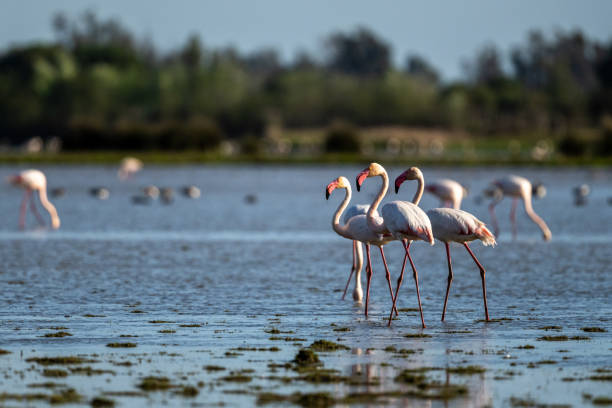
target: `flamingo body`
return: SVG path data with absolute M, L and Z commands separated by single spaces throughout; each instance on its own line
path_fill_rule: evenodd
M 440 179 L 428 183 L 424 190 L 439 198 L 443 206 L 447 206 L 449 203 L 451 208 L 459 209 L 463 198 L 467 195 L 464 187 L 459 183 L 453 180 L 447 179 Z
M 25 228 L 25 220 L 26 206 L 31 197 L 33 191 L 37 191 L 42 206 L 49 212 L 51 219 L 52 226 L 55 230 L 60 227 L 60 220 L 56 209 L 47 197 L 47 182 L 46 177 L 43 172 L 35 169 L 23 170 L 19 174 L 8 177 L 9 182 L 25 189 L 25 194 L 21 206 L 19 223 L 21 228 Z M 31 208 L 41 225 L 44 225 L 44 221 L 36 209 L 34 201 L 31 201 Z
M 431 223 L 434 237 L 443 242 L 456 242 L 461 243 L 473 241 L 478 239 L 482 241 L 485 246 L 490 245 L 495 245 L 496 241 L 490 231 L 486 228 L 485 223 L 481 221 L 473 215 L 465 211 L 461 210 L 446 208 L 437 208 L 427 211 L 427 215 Z
M 385 226 L 395 239 L 412 241 L 417 240 L 422 240 L 433 245 L 434 241 L 431 223 L 426 213 L 419 207 L 413 203 L 402 201 L 394 201 L 384 205 L 381 211 Z

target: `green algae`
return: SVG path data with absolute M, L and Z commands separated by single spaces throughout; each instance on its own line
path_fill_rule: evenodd
M 83 315 L 83 317 L 92 318 L 99 318 L 106 317 L 106 315 L 87 314 Z
M 599 396 L 594 398 L 590 401 L 595 405 L 612 405 L 612 397 L 603 396 Z
M 63 357 L 34 357 L 26 359 L 27 362 L 33 362 L 44 366 L 51 365 L 69 365 L 74 364 L 95 363 L 99 361 L 90 359 L 86 359 L 81 357 L 75 356 L 65 356 Z
M 27 385 L 28 388 L 61 388 L 66 387 L 66 384 L 47 381 L 48 382 L 38 383 L 32 383 Z
M 585 340 L 589 340 L 592 338 L 585 336 L 574 336 L 570 337 L 563 335 L 559 335 L 561 336 L 545 336 L 537 338 L 537 340 L 542 341 L 563 341 L 574 340 L 578 341 Z
M 470 365 L 468 366 L 462 366 L 450 367 L 446 368 L 446 372 L 448 373 L 460 375 L 471 375 L 483 373 L 487 370 L 484 367 L 475 365 Z
M 419 309 L 417 308 L 400 308 L 399 307 L 398 312 L 419 312 Z
M 327 352 L 341 350 L 350 350 L 350 348 L 344 345 L 326 340 L 317 340 L 310 345 L 309 348 L 315 351 L 323 352 Z
M 174 393 L 183 397 L 190 398 L 196 397 L 199 393 L 199 391 L 196 387 L 188 385 L 180 387 L 180 390 L 179 390 Z
M 294 358 L 293 362 L 299 367 L 304 367 L 320 365 L 322 364 L 317 354 L 313 350 L 309 349 L 302 348 L 298 352 Z
M 68 372 L 64 370 L 58 369 L 44 369 L 42 373 L 42 375 L 46 377 L 59 378 L 67 377 L 68 376 Z
M 107 374 L 116 375 L 115 371 L 109 370 L 99 369 L 95 369 L 90 366 L 87 366 L 83 367 L 78 367 L 70 368 L 70 370 L 71 374 L 82 375 L 92 376 L 93 375 L 100 375 Z
M 71 388 L 52 394 L 47 401 L 51 404 L 56 404 L 77 403 L 82 400 L 82 396 L 75 390 Z
M 117 403 L 113 400 L 108 398 L 102 397 L 96 397 L 91 400 L 90 405 L 95 408 L 103 408 L 114 407 Z
M 408 338 L 431 338 L 432 336 L 428 334 L 424 333 L 406 333 L 408 334 L 404 334 L 403 337 Z
M 599 327 L 584 327 L 580 329 L 585 332 L 607 332 L 607 330 Z
M 188 328 L 202 327 L 202 324 L 195 323 L 193 324 L 180 324 L 179 327 Z
M 161 377 L 149 376 L 144 378 L 143 378 L 141 382 L 138 386 L 141 390 L 149 392 L 152 391 L 165 391 L 175 387 L 167 377 Z
M 158 320 L 151 320 L 147 322 L 153 324 L 165 324 L 176 323 L 172 321 Z
M 336 332 L 347 332 L 351 331 L 351 329 L 347 327 L 337 327 L 339 328 L 334 328 L 333 331 Z
M 519 346 L 515 347 L 518 349 L 535 349 L 535 346 L 528 344 Z
M 12 352 L 7 350 L 1 349 L 0 350 L 0 355 L 4 355 L 11 354 Z
M 106 344 L 106 347 L 113 348 L 133 348 L 137 347 L 137 344 L 136 343 L 126 342 L 113 342 L 115 343 L 110 343 Z
M 540 330 L 544 330 L 546 331 L 553 330 L 562 330 L 562 326 L 550 325 L 548 326 L 539 327 L 536 329 Z
M 72 334 L 68 332 L 62 331 L 57 331 L 59 332 L 51 333 L 46 333 L 44 336 L 44 337 L 49 338 L 59 338 L 63 337 L 72 336 Z
M 230 382 L 244 383 L 251 382 L 253 378 L 254 377 L 238 372 L 230 372 L 230 374 L 226 376 L 220 378 L 221 381 Z
M 171 334 L 176 333 L 176 330 L 169 329 L 165 329 L 164 330 L 160 330 L 157 332 L 161 333 L 166 334 Z
M 207 365 L 203 367 L 204 369 L 205 370 L 210 372 L 215 371 L 221 371 L 226 370 L 226 368 L 221 366 L 213 365 Z

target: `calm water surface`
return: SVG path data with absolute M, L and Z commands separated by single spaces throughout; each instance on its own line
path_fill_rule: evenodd
M 112 398 L 119 406 L 177 405 L 182 406 L 250 406 L 267 391 L 304 403 L 295 396 L 327 391 L 340 405 L 441 406 L 511 406 L 523 403 L 591 405 L 593 397 L 612 396 L 612 275 L 612 208 L 606 201 L 612 194 L 612 174 L 609 170 L 476 168 L 459 170 L 423 168 L 426 180 L 449 176 L 469 186 L 471 192 L 463 207 L 489 223 L 487 203 L 475 199 L 492 178 L 511 172 L 546 183 L 549 195 L 533 204 L 553 232 L 553 242 L 542 242 L 538 228 L 518 208 L 519 238 L 511 240 L 508 199 L 497 207 L 502 230 L 496 248 L 471 245 L 486 269 L 490 317 L 499 320 L 484 324 L 479 272 L 461 246 L 452 247 L 454 276 L 445 324 L 440 321 L 447 274 L 444 246 L 415 243 L 412 253 L 418 270 L 427 330 L 421 330 L 412 275 L 407 274 L 399 299 L 400 316 L 389 329 L 386 325 L 390 302 L 379 254 L 374 252 L 374 272 L 369 319 L 364 318 L 362 305 L 340 298 L 350 267 L 350 242 L 337 236 L 329 227 L 332 215 L 343 196 L 341 189 L 325 202 L 324 186 L 341 174 L 353 180 L 361 167 L 225 167 L 148 167 L 133 179 L 120 184 L 113 167 L 60 166 L 44 168 L 51 187 L 65 187 L 65 196 L 53 198 L 63 222 L 59 232 L 37 227 L 34 218 L 28 213 L 28 230 L 19 232 L 17 224 L 21 191 L 5 184 L 0 185 L 0 348 L 11 352 L 0 356 L 0 406 L 46 405 L 47 401 L 18 399 L 35 393 L 51 395 L 73 387 L 87 406 L 94 397 Z M 350 350 L 318 353 L 325 367 L 360 381 L 318 384 L 296 379 L 296 371 L 269 365 L 289 363 L 300 349 L 321 338 L 343 344 Z M 428 381 L 467 386 L 467 393 L 446 399 L 416 397 L 414 386 L 394 380 L 403 369 L 437 367 L 426 373 Z M 156 201 L 148 205 L 132 205 L 131 197 L 148 184 L 176 189 L 175 201 L 168 206 Z M 200 391 L 196 397 L 181 396 L 174 387 L 168 391 L 144 392 L 137 387 L 145 376 L 167 377 L 174 386 L 195 385 Z M 78 356 L 97 361 L 80 365 L 103 371 L 84 375 L 73 365 L 45 366 L 26 360 L 35 357 Z M 400 244 L 391 243 L 386 251 L 394 283 L 403 259 Z M 574 207 L 571 188 L 585 182 L 592 187 L 587 206 Z M 352 201 L 368 203 L 377 191 L 381 181 L 370 178 Z M 190 183 L 202 188 L 201 199 L 185 199 L 177 189 Z M 87 194 L 93 186 L 108 186 L 112 195 L 102 202 Z M 472 365 L 483 367 L 484 373 L 460 375 L 445 370 Z M 409 201 L 417 184 L 406 183 L 398 197 Z M 45 377 L 44 369 L 64 369 L 67 377 Z M 354 393 L 369 393 L 371 400 L 339 400 Z M 439 205 L 436 199 L 426 194 L 421 205 L 426 209 Z M 136 348 L 108 348 L 107 343 L 136 343 Z M 0 167 L 0 179 L 18 170 L 14 167 Z M 568 341 L 537 340 L 544 336 L 568 336 Z M 229 372 L 242 374 L 244 382 L 234 382 Z M 607 332 L 583 332 L 583 327 L 596 327 Z M 44 337 L 62 330 L 73 336 Z M 245 202 L 247 193 L 258 197 L 255 204 Z M 206 371 L 208 364 L 225 368 L 221 371 Z M 392 178 L 404 169 L 388 168 Z M 410 350 L 409 354 L 394 352 L 390 347 Z M 404 337 L 421 332 L 432 337 Z

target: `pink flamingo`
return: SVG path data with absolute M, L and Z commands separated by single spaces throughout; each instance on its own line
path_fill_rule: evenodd
M 377 209 L 387 191 L 389 183 L 388 174 L 382 166 L 376 163 L 372 163 L 357 176 L 357 186 L 358 190 L 366 178 L 380 176 L 383 181 L 381 188 L 370 207 L 367 217 L 368 225 L 373 232 L 380 234 L 390 234 L 393 238 L 402 242 L 405 252 L 402 268 L 393 300 L 393 305 L 388 325 L 390 326 L 393 312 L 396 308 L 397 292 L 401 284 L 406 263 L 406 259 L 409 259 L 413 271 L 422 326 L 426 327 L 423 316 L 418 283 L 418 274 L 409 252 L 412 241 L 421 240 L 434 244 L 434 239 L 429 219 L 423 210 L 417 205 L 423 194 L 422 182 L 412 202 L 394 201 L 386 204 L 381 208 L 382 218 Z M 408 174 L 407 177 L 417 177 L 416 172 L 421 173 L 417 168 L 413 168 L 416 174 Z M 371 264 L 367 245 L 366 250 L 368 265 Z M 381 254 L 386 268 L 386 260 L 381 246 Z M 368 274 L 368 291 L 371 276 Z
M 133 176 L 136 173 L 140 171 L 143 167 L 143 162 L 137 158 L 131 157 L 126 157 L 121 160 L 120 165 L 118 172 L 118 176 L 120 180 L 126 180 Z
M 494 246 L 496 242 L 494 237 L 486 227 L 484 223 L 468 212 L 457 209 L 447 208 L 437 208 L 427 211 L 433 230 L 434 237 L 445 244 L 449 271 L 447 287 L 442 316 L 442 321 L 444 321 L 449 292 L 453 276 L 450 253 L 449 242 L 457 242 L 463 244 L 479 268 L 482 282 L 485 315 L 487 322 L 489 319 L 486 296 L 485 273 L 485 269 L 478 260 L 469 247 L 468 243 L 477 239 L 481 240 L 485 246 L 489 245 Z M 414 174 L 414 168 L 411 168 L 398 177 L 395 182 L 396 190 L 397 194 L 401 185 L 406 179 L 411 179 L 406 174 Z M 424 180 L 420 170 L 417 174 L 419 178 L 419 184 L 423 184 Z
M 495 236 L 499 236 L 499 228 L 494 209 L 497 204 L 502 201 L 504 194 L 513 198 L 510 216 L 512 227 L 513 238 L 516 239 L 517 232 L 516 217 L 516 209 L 519 198 L 523 201 L 525 212 L 530 218 L 541 230 L 545 241 L 549 241 L 552 236 L 551 232 L 544 220 L 537 215 L 533 209 L 532 204 L 532 184 L 525 178 L 513 175 L 510 175 L 493 181 L 492 184 L 501 190 L 502 195 L 500 195 L 493 200 L 489 207 L 495 234 Z
M 434 195 L 440 199 L 442 207 L 448 207 L 458 209 L 461 207 L 462 199 L 467 196 L 467 190 L 459 183 L 453 180 L 447 179 L 440 179 L 432 182 L 428 182 L 424 190 Z
M 345 238 L 364 243 L 366 246 L 368 265 L 366 269 L 368 277 L 368 284 L 366 293 L 365 316 L 368 317 L 369 293 L 370 281 L 372 273 L 370 258 L 370 245 L 374 245 L 379 247 L 384 261 L 384 253 L 381 247 L 394 239 L 389 235 L 385 236 L 371 231 L 368 224 L 366 215 L 361 214 L 352 217 L 343 225 L 340 224 L 340 217 L 348 205 L 352 196 L 352 192 L 349 181 L 345 177 L 341 177 L 329 183 L 326 189 L 326 198 L 327 200 L 335 188 L 341 188 L 346 189 L 345 199 L 341 202 L 332 219 L 332 227 L 336 233 Z M 392 300 L 394 298 L 390 280 L 390 276 L 385 260 L 385 266 L 387 275 L 387 279 Z
M 30 199 L 33 191 L 38 191 L 39 198 L 42 205 L 50 214 L 52 226 L 56 230 L 60 225 L 60 219 L 55 208 L 47 198 L 47 184 L 45 175 L 41 171 L 32 169 L 23 171 L 17 175 L 9 176 L 8 180 L 11 184 L 19 186 L 25 189 L 24 197 L 20 209 L 20 214 L 19 225 L 21 229 L 25 228 L 25 219 L 27 207 L 27 203 Z M 30 202 L 32 211 L 41 225 L 44 225 L 44 221 L 36 209 L 33 199 Z

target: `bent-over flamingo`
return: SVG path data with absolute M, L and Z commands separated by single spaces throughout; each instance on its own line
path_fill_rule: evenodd
M 41 204 L 50 213 L 52 227 L 56 229 L 60 227 L 60 219 L 56 209 L 47 197 L 47 182 L 44 173 L 38 170 L 30 169 L 15 175 L 9 176 L 8 181 L 12 184 L 21 187 L 25 189 L 24 197 L 20 209 L 19 228 L 25 228 L 25 219 L 27 208 L 27 202 L 31 198 L 33 191 L 37 191 Z M 33 199 L 30 202 L 32 211 L 41 225 L 44 225 L 44 221 L 36 209 Z
M 332 221 L 332 227 L 336 233 L 348 239 L 365 243 L 368 262 L 367 272 L 368 276 L 368 285 L 366 293 L 365 315 L 368 316 L 369 294 L 369 288 L 372 271 L 369 253 L 370 245 L 374 245 L 380 248 L 384 258 L 384 253 L 382 250 L 382 246 L 395 239 L 389 234 L 385 235 L 373 232 L 368 226 L 367 217 L 362 214 L 351 217 L 346 224 L 341 225 L 339 221 L 342 214 L 348 205 L 352 196 L 352 192 L 349 181 L 345 177 L 341 177 L 329 183 L 326 189 L 326 198 L 327 200 L 335 188 L 342 188 L 346 189 L 346 193 L 345 197 L 334 214 Z M 393 299 L 393 293 L 390 281 L 388 269 L 385 260 L 385 265 L 391 298 Z
M 448 207 L 458 209 L 460 208 L 463 198 L 467 196 L 467 190 L 459 183 L 453 180 L 447 179 L 441 179 L 426 183 L 425 191 L 434 195 L 440 199 L 441 205 L 443 207 Z
M 532 184 L 525 178 L 513 175 L 510 175 L 493 181 L 492 184 L 499 188 L 503 192 L 501 196 L 495 198 L 490 204 L 489 209 L 491 215 L 495 236 L 499 236 L 499 226 L 495 214 L 494 209 L 497 204 L 502 201 L 504 196 L 508 196 L 513 198 L 510 216 L 512 227 L 513 238 L 516 239 L 517 232 L 516 217 L 516 209 L 519 198 L 523 201 L 525 212 L 530 218 L 541 230 L 545 241 L 549 241 L 552 236 L 551 232 L 544 220 L 537 215 L 533 209 L 532 204 Z
M 430 222 L 424 211 L 417 205 L 423 194 L 422 183 L 412 202 L 394 201 L 386 204 L 381 208 L 382 218 L 377 209 L 387 191 L 389 183 L 388 174 L 382 166 L 376 163 L 372 163 L 357 176 L 357 186 L 358 190 L 366 178 L 380 176 L 383 182 L 378 194 L 371 205 L 367 216 L 368 226 L 375 232 L 381 234 L 390 234 L 393 238 L 401 241 L 405 250 L 405 255 L 393 302 L 392 310 L 388 324 L 391 324 L 393 311 L 396 307 L 397 295 L 403 276 L 406 260 L 409 259 L 413 271 L 422 326 L 426 327 L 423 316 L 418 283 L 418 274 L 409 252 L 412 241 L 422 240 L 433 245 L 434 240 Z M 381 246 L 381 254 L 386 268 L 386 260 Z M 366 245 L 366 250 L 369 266 L 370 262 L 368 248 Z M 370 274 L 368 274 L 368 289 L 369 285 Z M 414 169 L 420 173 L 420 169 Z M 415 177 L 417 175 L 409 175 Z

